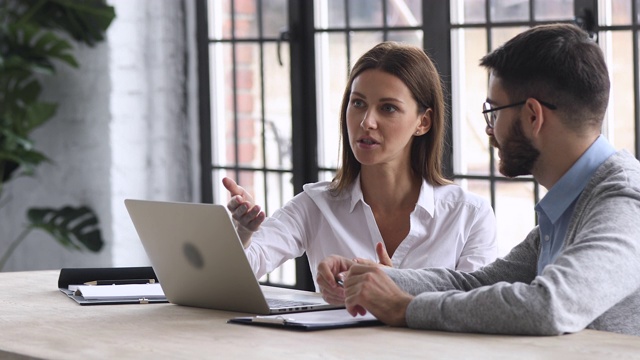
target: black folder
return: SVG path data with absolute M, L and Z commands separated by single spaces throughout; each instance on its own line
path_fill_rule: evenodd
M 141 279 L 146 279 L 158 282 L 158 279 L 152 267 L 115 267 L 111 268 L 65 268 L 61 269 L 58 281 L 58 289 L 80 305 L 97 305 L 120 304 L 151 303 L 165 303 L 169 301 L 165 298 L 159 298 L 113 299 L 86 299 L 79 295 L 78 296 L 72 286 L 81 285 L 90 282 L 97 282 L 104 281 L 125 284 L 130 281 L 132 283 L 138 282 Z

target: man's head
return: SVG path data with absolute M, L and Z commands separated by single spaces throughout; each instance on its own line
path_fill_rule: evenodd
M 607 67 L 601 50 L 585 31 L 574 25 L 566 24 L 551 24 L 534 27 L 514 37 L 503 45 L 481 59 L 480 65 L 486 68 L 494 76 L 500 78 L 502 86 L 509 96 L 511 102 L 517 102 L 532 98 L 556 105 L 559 117 L 566 127 L 579 133 L 596 128 L 600 128 L 608 102 L 610 85 Z

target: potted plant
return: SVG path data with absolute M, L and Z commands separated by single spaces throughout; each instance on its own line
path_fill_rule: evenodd
M 0 208 L 5 200 L 3 192 L 4 184 L 24 176 L 34 176 L 36 167 L 50 159 L 37 149 L 30 136 L 31 132 L 48 121 L 55 115 L 58 104 L 41 100 L 41 77 L 55 75 L 55 64 L 61 63 L 74 67 L 79 66 L 72 52 L 72 41 L 92 46 L 104 40 L 105 33 L 115 16 L 115 10 L 103 0 L 7 0 L 0 2 Z M 86 206 L 73 207 L 67 205 L 60 208 L 30 208 L 27 212 L 27 224 L 22 232 L 4 251 L 0 248 L 0 271 L 18 245 L 23 241 L 32 230 L 39 229 L 46 232 L 62 245 L 70 249 L 100 252 L 104 242 L 98 225 L 99 221 L 93 210 Z

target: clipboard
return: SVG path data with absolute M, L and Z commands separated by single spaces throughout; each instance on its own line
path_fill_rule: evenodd
M 375 317 L 369 313 L 363 316 L 359 315 L 355 317 L 351 316 L 345 309 L 335 309 L 333 310 L 326 310 L 295 313 L 283 315 L 276 315 L 256 316 L 236 317 L 228 320 L 228 323 L 237 324 L 262 326 L 294 330 L 309 331 L 370 326 L 379 326 L 384 324 Z
M 103 268 L 65 268 L 61 269 L 58 281 L 58 286 L 59 290 L 80 305 L 102 305 L 125 304 L 137 304 L 166 303 L 169 301 L 163 296 L 157 296 L 149 297 L 141 296 L 113 297 L 95 298 L 85 299 L 80 293 L 76 293 L 77 288 L 89 282 L 95 282 L 106 281 L 121 284 L 125 284 L 129 281 L 137 284 L 139 279 L 147 279 L 152 280 L 157 283 L 158 279 L 152 267 L 125 267 Z M 121 286 L 119 285 L 106 285 L 109 286 Z

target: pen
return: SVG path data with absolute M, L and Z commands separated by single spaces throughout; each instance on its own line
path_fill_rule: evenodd
M 151 284 L 155 283 L 155 279 L 119 279 L 115 280 L 98 280 L 86 282 L 83 284 L 88 285 L 113 285 L 136 284 Z

